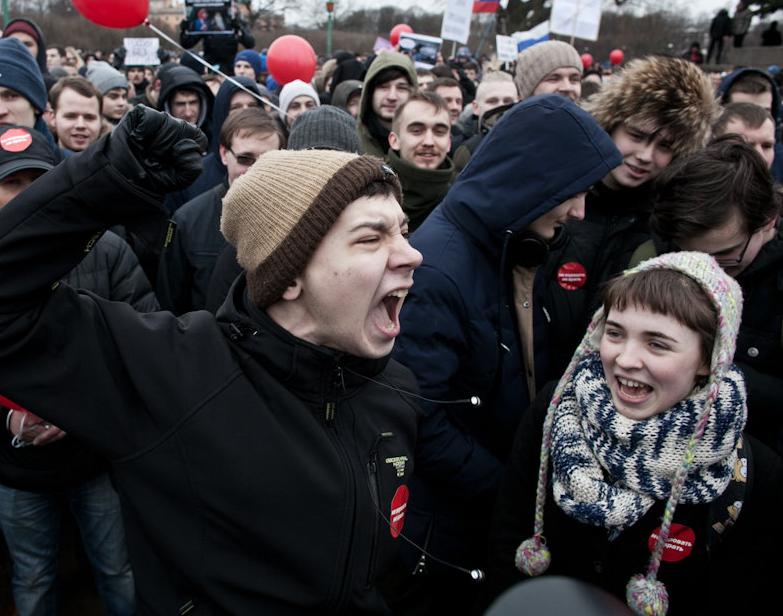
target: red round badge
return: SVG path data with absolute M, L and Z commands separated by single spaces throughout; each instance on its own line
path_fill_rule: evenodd
M 561 287 L 567 290 L 577 290 L 585 284 L 587 276 L 585 268 L 580 263 L 574 262 L 570 262 L 561 266 L 558 271 L 557 278 Z
M 672 523 L 669 534 L 669 537 L 663 549 L 662 560 L 666 562 L 677 562 L 689 556 L 693 549 L 695 540 L 695 532 L 689 527 L 674 523 Z M 648 542 L 648 547 L 652 553 L 659 536 L 660 530 L 660 526 L 651 533 Z
M 402 484 L 397 490 L 392 500 L 391 506 L 390 523 L 390 531 L 393 538 L 398 537 L 403 527 L 405 514 L 409 493 L 408 487 Z
M 9 152 L 21 152 L 27 149 L 32 143 L 32 136 L 29 131 L 22 128 L 14 128 L 6 131 L 0 138 L 0 148 Z

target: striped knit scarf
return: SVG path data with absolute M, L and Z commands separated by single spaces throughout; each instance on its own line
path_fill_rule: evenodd
M 672 490 L 671 481 L 682 462 L 688 440 L 695 428 L 707 393 L 706 388 L 697 388 L 690 396 L 667 411 L 641 421 L 625 418 L 616 411 L 608 388 L 599 354 L 594 352 L 580 361 L 555 412 L 552 430 L 553 491 L 556 502 L 570 517 L 588 524 L 618 531 L 628 528 L 641 518 L 656 500 L 667 500 Z M 722 381 L 704 433 L 695 450 L 694 459 L 679 502 L 688 503 L 707 503 L 718 497 L 728 485 L 737 456 L 736 447 L 746 421 L 745 389 L 742 374 L 733 365 Z

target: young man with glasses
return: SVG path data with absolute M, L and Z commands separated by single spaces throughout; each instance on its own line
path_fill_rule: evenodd
M 783 454 L 783 417 L 780 413 L 780 402 L 783 398 L 783 341 L 781 334 L 783 323 L 783 238 L 778 223 L 781 206 L 781 196 L 761 155 L 738 135 L 726 135 L 716 139 L 699 152 L 675 162 L 661 174 L 656 184 L 657 198 L 650 219 L 654 239 L 638 248 L 631 265 L 659 253 L 675 250 L 699 251 L 711 254 L 727 273 L 734 277 L 743 289 L 744 301 L 741 327 L 734 360 L 743 370 L 747 389 L 749 414 L 748 431 Z
M 223 182 L 213 188 L 207 190 L 183 205 L 174 213 L 172 220 L 176 226 L 171 240 L 164 248 L 158 272 L 157 293 L 162 307 L 179 315 L 191 310 L 203 309 L 211 275 L 218 255 L 227 243 L 220 231 L 220 218 L 222 210 L 222 199 L 235 179 L 244 174 L 261 155 L 268 151 L 285 148 L 285 137 L 278 122 L 259 107 L 252 107 L 230 114 L 223 124 L 219 136 L 219 156 L 226 169 Z

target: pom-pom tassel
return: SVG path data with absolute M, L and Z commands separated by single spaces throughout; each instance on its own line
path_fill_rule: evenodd
M 664 584 L 654 577 L 648 577 L 638 574 L 631 578 L 627 585 L 626 594 L 626 601 L 630 608 L 637 614 L 641 616 L 665 616 L 668 610 L 669 603 L 668 594 Z
M 549 550 L 539 537 L 534 537 L 523 541 L 517 549 L 515 559 L 515 566 L 522 572 L 531 577 L 539 575 L 547 570 L 551 561 L 551 555 Z

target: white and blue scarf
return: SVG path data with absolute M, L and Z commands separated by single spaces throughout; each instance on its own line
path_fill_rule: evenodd
M 681 465 L 688 441 L 696 426 L 707 395 L 707 388 L 698 388 L 688 397 L 667 411 L 641 421 L 627 418 L 619 414 L 614 406 L 599 354 L 594 352 L 581 360 L 564 392 L 553 419 L 551 457 L 553 468 L 553 491 L 556 502 L 570 517 L 585 523 L 617 531 L 630 527 L 646 513 L 656 500 L 666 500 L 672 491 L 672 480 Z M 736 448 L 746 421 L 745 388 L 742 373 L 733 365 L 721 381 L 720 390 L 711 410 L 706 428 L 695 449 L 694 458 L 679 501 L 690 504 L 711 502 L 725 490 L 730 481 L 737 456 Z

